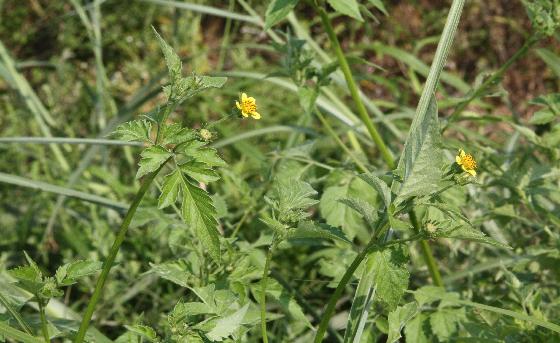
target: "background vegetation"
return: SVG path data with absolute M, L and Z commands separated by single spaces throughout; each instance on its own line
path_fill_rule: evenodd
M 146 151 L 161 143 L 179 159 L 176 168 L 165 165 L 141 202 L 102 290 L 85 340 L 93 341 L 262 342 L 266 331 L 270 342 L 320 342 L 322 329 L 328 342 L 447 342 L 554 342 L 560 340 L 560 235 L 560 110 L 559 3 L 555 0 L 527 1 L 453 1 L 459 15 L 457 34 L 448 36 L 449 56 L 437 53 L 452 1 L 356 1 L 303 1 L 228 1 L 0 0 L 0 341 L 74 341 L 105 261 L 127 210 L 145 181 L 136 177 L 141 152 L 147 177 L 161 165 L 148 164 Z M 242 92 L 255 97 L 262 119 L 243 118 L 234 107 Z M 184 175 L 182 194 L 192 185 L 193 199 L 176 202 L 165 175 Z M 473 155 L 478 163 L 476 178 L 467 176 L 454 161 L 459 148 Z M 190 82 L 181 102 L 161 89 L 165 85 L 178 88 L 181 81 Z M 192 224 L 193 203 L 218 221 Z M 131 120 L 152 125 L 152 130 L 119 126 Z M 184 67 L 168 72 L 173 65 L 173 49 Z M 152 26 L 170 46 L 158 40 Z M 214 77 L 199 80 L 192 73 Z M 351 94 L 354 80 L 360 92 Z M 153 135 L 163 127 L 161 140 Z

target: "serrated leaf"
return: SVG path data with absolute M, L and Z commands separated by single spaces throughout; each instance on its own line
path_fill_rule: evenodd
M 274 231 L 281 237 L 283 237 L 287 232 L 288 226 L 274 219 L 267 216 L 268 215 L 263 215 L 258 219 L 262 222 L 267 226 Z
M 217 173 L 206 164 L 201 162 L 195 161 L 190 161 L 180 165 L 179 168 L 182 172 L 199 182 L 208 183 L 216 181 L 220 179 Z
M 183 178 L 183 194 L 182 213 L 186 223 L 193 229 L 197 237 L 209 252 L 212 257 L 216 260 L 220 260 L 220 250 L 219 233 L 217 229 L 216 210 L 210 196 L 203 190 L 195 186 Z
M 418 306 L 414 301 L 403 306 L 398 306 L 394 311 L 390 312 L 388 316 L 389 330 L 388 334 L 387 343 L 393 343 L 397 341 L 401 338 L 401 331 L 404 327 L 418 312 Z
M 191 278 L 191 273 L 187 272 L 187 268 L 182 260 L 172 261 L 166 262 L 162 264 L 151 264 L 151 271 L 155 273 L 159 276 L 174 283 L 187 288 L 189 287 L 189 282 L 188 282 Z
M 30 266 L 20 266 L 9 270 L 8 273 L 13 277 L 20 281 L 26 281 L 40 283 L 42 282 L 42 276 L 40 272 L 39 272 L 34 268 Z
M 241 308 L 233 313 L 227 316 L 221 318 L 217 320 L 215 325 L 213 329 L 205 335 L 210 339 L 216 341 L 221 341 L 225 338 L 233 334 L 241 325 L 249 307 L 249 304 L 247 304 Z
M 137 173 L 136 178 L 138 179 L 147 174 L 155 171 L 163 165 L 173 154 L 167 150 L 159 145 L 155 145 L 147 148 L 141 153 L 141 159 L 139 163 L 139 169 Z
M 293 178 L 279 178 L 277 177 L 274 182 L 271 192 L 271 203 L 274 208 L 279 214 L 279 220 L 285 222 L 293 222 L 307 217 L 310 215 L 304 211 L 319 201 L 312 198 L 318 193 L 306 182 Z
M 350 244 L 351 243 L 340 229 L 331 226 L 327 224 L 319 223 L 312 221 L 301 221 L 298 226 L 299 227 L 288 230 L 287 237 L 289 239 L 310 239 L 308 238 L 326 239 L 344 242 Z
M 373 228 L 375 225 L 378 219 L 377 211 L 367 202 L 361 199 L 349 198 L 345 199 L 338 200 L 343 204 L 349 207 L 361 215 L 370 227 Z
M 169 90 L 164 90 L 170 99 L 178 104 L 209 88 L 221 88 L 228 79 L 225 77 L 220 77 L 200 76 L 196 75 L 180 78 Z
M 266 294 L 275 300 L 281 306 L 283 311 L 289 314 L 294 320 L 305 324 L 308 328 L 313 329 L 313 327 L 309 320 L 304 313 L 301 307 L 294 298 L 290 292 L 274 279 L 270 279 L 267 287 Z M 252 289 L 256 296 L 260 299 L 260 287 Z
M 509 245 L 505 244 L 485 235 L 484 233 L 478 230 L 467 225 L 461 224 L 453 226 L 452 224 L 446 225 L 444 223 L 443 228 L 438 228 L 435 234 L 436 237 L 445 238 L 449 238 L 466 240 L 478 242 L 488 244 L 504 249 L 512 249 Z
M 438 115 L 437 104 L 433 95 L 427 109 L 426 113 L 417 114 L 411 126 L 407 140 L 397 168 L 396 173 L 402 180 L 393 182 L 392 191 L 398 195 L 394 202 L 397 206 L 408 198 L 415 196 L 424 196 L 432 193 L 439 189 L 438 185 L 442 178 L 443 155 L 440 145 L 440 131 L 438 121 Z
M 541 110 L 536 112 L 535 112 L 531 118 L 530 117 L 529 123 L 533 125 L 541 125 L 549 123 L 553 121 L 556 117 L 556 116 L 552 111 L 546 110 Z
M 182 186 L 183 178 L 180 170 L 176 170 L 171 173 L 165 176 L 162 186 L 162 190 L 158 200 L 158 208 L 162 209 L 166 207 L 170 206 L 175 203 L 179 195 Z
M 300 0 L 274 0 L 269 3 L 265 16 L 265 25 L 264 29 L 267 30 L 278 23 L 286 17 L 295 7 Z
M 326 0 L 336 11 L 340 13 L 351 17 L 355 19 L 364 22 L 360 12 L 358 2 L 355 0 Z
M 392 200 L 391 192 L 387 184 L 382 180 L 370 172 L 366 174 L 361 174 L 359 177 L 375 189 L 381 197 L 387 209 L 389 208 Z
M 420 313 L 407 323 L 405 327 L 405 335 L 407 343 L 429 343 L 428 337 L 429 329 L 429 322 L 426 316 Z
M 329 225 L 342 228 L 342 229 L 352 241 L 356 235 L 361 241 L 367 241 L 371 234 L 367 227 L 362 219 L 360 214 L 343 202 L 344 199 L 352 199 L 352 201 L 360 202 L 364 207 L 376 205 L 376 195 L 375 191 L 363 191 L 364 187 L 368 187 L 363 180 L 354 177 L 354 179 L 325 188 L 320 200 L 319 209 L 322 216 Z M 376 213 L 371 213 L 367 218 L 364 217 L 367 223 Z
M 404 247 L 396 246 L 384 250 L 372 253 L 369 258 L 372 260 L 372 273 L 374 273 L 374 283 L 376 290 L 375 301 L 379 302 L 385 306 L 390 311 L 395 310 L 401 298 L 408 286 L 409 274 L 406 264 L 408 260 Z
M 138 324 L 130 326 L 125 324 L 125 328 L 131 332 L 137 334 L 151 342 L 156 342 L 158 341 L 158 337 L 156 332 L 152 327 L 144 325 Z
M 66 264 L 58 268 L 55 275 L 56 280 L 59 286 L 67 286 L 76 283 L 80 278 L 88 276 L 94 274 L 99 271 L 102 267 L 102 262 L 96 261 L 83 260 L 81 261 L 77 261 Z
M 196 137 L 196 133 L 192 130 L 188 128 L 184 127 L 177 123 L 174 123 L 170 125 L 166 125 L 162 126 L 162 137 L 161 144 L 165 146 L 168 145 L 175 145 L 187 142 L 187 141 L 192 140 Z
M 180 152 L 196 160 L 196 161 L 204 163 L 212 167 L 223 167 L 227 165 L 225 161 L 218 156 L 216 149 L 212 148 L 206 146 L 207 143 L 201 141 L 195 140 L 183 145 L 179 149 Z
M 159 43 L 165 59 L 168 69 L 169 76 L 171 84 L 175 84 L 181 76 L 182 70 L 182 63 L 180 58 L 175 52 L 170 45 L 168 45 L 165 41 L 159 34 L 153 26 L 152 28 Z
M 113 136 L 121 140 L 126 141 L 130 141 L 151 142 L 150 135 L 152 127 L 151 122 L 145 119 L 140 120 L 135 120 L 124 123 L 118 126 L 114 132 L 113 131 Z
M 433 333 L 437 336 L 440 341 L 447 341 L 457 330 L 457 326 L 460 321 L 465 319 L 466 315 L 464 306 L 463 308 L 457 308 L 459 309 L 451 308 L 447 308 L 439 309 L 434 313 L 430 314 L 430 323 Z

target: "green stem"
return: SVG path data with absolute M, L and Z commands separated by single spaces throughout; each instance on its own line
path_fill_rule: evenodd
M 439 287 L 445 287 L 440 273 L 432 253 L 431 248 L 426 240 L 421 240 L 420 242 L 422 254 L 427 267 L 432 278 L 434 284 Z M 415 211 L 411 210 L 409 214 L 411 222 L 416 232 L 419 233 L 421 230 Z
M 13 308 L 5 297 L 0 293 L 0 302 L 14 318 L 25 332 L 30 335 L 33 335 L 31 330 L 27 323 L 25 321 L 17 311 Z
M 275 246 L 275 237 L 273 237 L 273 241 L 269 248 L 266 258 L 261 281 L 260 311 L 261 319 L 261 331 L 262 335 L 263 343 L 268 343 L 266 317 L 266 293 L 268 274 L 273 253 Z
M 459 116 L 470 103 L 482 95 L 489 88 L 497 83 L 508 69 L 518 60 L 527 54 L 532 47 L 540 41 L 541 37 L 538 35 L 531 35 L 525 42 L 522 47 L 517 50 L 498 70 L 489 77 L 478 87 L 472 92 L 468 98 L 458 104 L 458 105 L 449 117 L 445 125 L 442 130 L 445 131 L 449 126 L 449 125 L 457 120 Z
M 367 168 L 353 153 L 342 141 L 339 137 L 317 108 L 314 109 L 316 115 L 327 130 L 327 131 L 331 136 L 351 158 L 356 164 L 364 173 L 368 173 L 369 171 Z
M 323 8 L 316 6 L 316 8 L 320 15 L 323 26 L 335 51 L 342 72 L 343 72 L 347 85 L 358 111 L 358 113 L 368 132 L 380 151 L 383 158 L 390 169 L 394 169 L 395 165 L 393 157 L 386 145 L 369 116 L 365 107 L 360 97 L 357 86 L 351 72 L 349 65 L 336 35 L 329 17 L 327 13 Z
M 44 306 L 42 298 L 41 300 L 36 294 L 37 301 L 38 301 L 40 316 L 42 333 L 45 341 L 46 343 L 50 342 L 50 338 L 49 337 L 47 324 Z
M 169 158 L 155 171 L 149 174 L 146 177 L 141 187 L 137 193 L 125 216 L 114 241 L 108 256 L 103 265 L 101 273 L 97 282 L 93 293 L 87 307 L 74 342 L 79 343 L 83 342 L 96 305 L 99 300 L 108 275 L 119 251 L 121 245 L 125 239 L 128 228 L 137 209 L 145 194 L 149 188 L 156 176 L 159 172 L 171 158 Z
M 336 304 L 354 273 L 364 259 L 372 252 L 382 250 L 387 247 L 393 245 L 400 244 L 415 240 L 422 236 L 418 234 L 405 239 L 395 240 L 378 245 L 377 242 L 376 236 L 373 236 L 369 243 L 366 246 L 355 258 L 349 267 L 347 268 L 345 273 L 339 282 L 335 291 L 330 298 L 319 325 L 314 339 L 314 343 L 318 343 L 322 342 L 325 333 L 328 327 L 329 322 L 334 312 Z M 383 229 L 380 230 L 382 233 Z

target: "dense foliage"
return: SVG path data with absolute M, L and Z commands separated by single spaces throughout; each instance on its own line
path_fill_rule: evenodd
M 454 0 L 430 6 L 378 0 L 171 1 L 153 0 L 130 2 L 94 0 L 46 1 L 33 0 L 25 3 L 0 1 L 0 269 L 0 342 L 450 342 L 555 342 L 560 340 L 560 113 L 559 0 L 527 0 L 508 5 L 519 10 L 507 21 L 522 39 L 493 69 L 487 66 L 489 42 L 456 47 L 465 24 L 477 21 L 467 14 L 490 10 L 485 1 Z M 503 78 L 522 60 L 536 60 L 543 65 L 535 95 L 518 97 L 509 93 Z M 402 5 L 423 11 L 426 38 L 408 43 L 412 51 L 398 47 L 399 27 L 389 25 Z M 454 49 L 470 49 L 476 72 L 453 69 Z M 484 36 L 492 29 L 484 27 L 478 34 Z

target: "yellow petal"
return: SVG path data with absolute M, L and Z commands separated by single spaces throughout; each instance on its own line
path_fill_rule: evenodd
M 243 111 L 241 111 L 241 113 L 243 116 L 244 117 L 248 117 L 249 115 L 249 114 Z
M 466 155 L 463 149 L 460 149 L 459 154 L 460 157 L 462 158 Z
M 250 103 L 255 103 L 256 101 L 254 97 L 247 97 L 247 101 L 252 102 Z
M 466 170 L 467 174 L 468 173 L 474 177 L 477 175 L 476 171 L 473 169 L 469 169 L 471 170 Z
M 254 119 L 258 120 L 262 117 L 261 116 L 258 112 L 255 111 L 251 113 L 251 115 Z
M 458 156 L 456 156 L 456 163 L 460 165 L 461 163 L 461 158 Z
M 242 108 L 238 101 L 236 101 L 236 106 L 240 111 Z
M 243 103 L 244 102 L 245 102 L 247 98 L 247 94 L 246 93 L 242 93 L 241 99 Z

